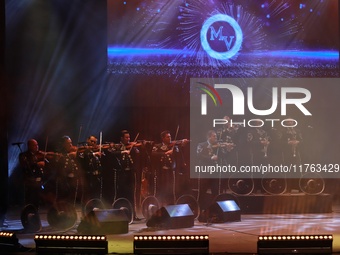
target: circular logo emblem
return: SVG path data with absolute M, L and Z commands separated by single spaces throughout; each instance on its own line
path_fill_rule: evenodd
M 221 60 L 226 60 L 231 58 L 237 54 L 241 47 L 243 39 L 243 34 L 241 28 L 237 22 L 231 17 L 225 14 L 218 14 L 211 17 L 205 21 L 202 27 L 200 34 L 201 44 L 203 48 L 208 54 L 210 57 Z M 212 25 L 217 22 L 227 22 L 231 27 L 234 30 L 235 36 L 227 36 L 223 35 L 222 27 L 216 32 Z M 215 50 L 211 48 L 210 44 L 207 39 L 213 40 L 216 39 L 223 42 L 227 45 L 228 50 L 221 52 Z M 210 28 L 211 37 L 208 33 Z M 231 44 L 233 44 L 231 48 Z

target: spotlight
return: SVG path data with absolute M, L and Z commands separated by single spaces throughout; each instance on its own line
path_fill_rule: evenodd
M 135 235 L 134 238 L 134 254 L 209 254 L 209 235 L 144 235 Z
M 36 244 L 36 254 L 70 254 L 74 253 L 79 254 L 108 254 L 108 244 L 106 236 L 98 235 L 55 235 L 39 234 L 35 236 L 34 240 Z
M 275 235 L 273 236 L 259 236 L 257 244 L 257 254 L 261 255 L 262 254 L 322 254 L 332 254 L 332 249 L 333 235 Z

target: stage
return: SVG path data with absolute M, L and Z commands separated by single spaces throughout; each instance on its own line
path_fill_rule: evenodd
M 287 213 L 283 210 L 284 213 L 253 213 L 249 210 L 241 214 L 241 220 L 218 223 L 201 222 L 196 218 L 192 227 L 163 229 L 155 227 L 147 227 L 145 219 L 128 224 L 128 229 L 127 233 L 115 234 L 108 234 L 108 254 L 129 254 L 133 253 L 133 239 L 135 235 L 209 235 L 209 253 L 214 254 L 257 254 L 257 241 L 259 235 L 318 235 L 322 234 L 333 235 L 333 253 L 340 253 L 340 203 L 334 200 L 329 212 L 328 204 L 329 198 L 327 194 L 320 197 L 324 201 L 325 208 L 320 208 L 314 212 L 307 210 L 301 213 Z M 20 216 L 21 212 L 20 208 L 11 208 L 8 212 L 5 223 L 9 226 L 2 228 L 2 231 L 14 232 L 23 248 L 25 254 L 30 253 L 35 254 L 35 243 L 34 239 L 35 233 L 27 233 L 21 223 Z M 48 208 L 40 208 L 39 213 L 42 224 L 42 228 L 39 234 L 51 234 L 74 235 L 78 233 L 77 229 L 82 220 L 82 211 L 77 209 L 77 220 L 74 226 L 68 229 L 62 230 L 57 230 L 51 227 L 47 220 Z M 290 199 L 298 203 L 305 201 L 301 208 L 306 208 L 306 196 L 302 195 Z M 260 200 L 267 201 L 264 197 L 247 196 L 247 203 L 252 199 L 256 204 Z M 274 200 L 283 202 L 288 198 L 282 195 L 282 200 L 272 197 L 271 204 Z M 246 197 L 241 197 L 239 202 L 245 201 Z M 140 218 L 144 218 L 142 214 L 138 213 Z M 288 203 L 285 208 L 289 208 Z M 297 208 L 292 202 L 295 209 Z

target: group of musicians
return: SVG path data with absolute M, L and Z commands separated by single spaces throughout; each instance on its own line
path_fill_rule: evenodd
M 57 201 L 65 201 L 74 205 L 80 203 L 83 207 L 89 199 L 103 199 L 103 185 L 106 172 L 113 172 L 113 179 L 109 181 L 113 187 L 112 199 L 125 198 L 133 205 L 134 220 L 138 220 L 136 209 L 142 199 L 149 195 L 157 196 L 163 205 L 174 203 L 177 195 L 175 188 L 175 174 L 182 173 L 185 169 L 179 169 L 186 164 L 183 153 L 183 149 L 190 140 L 184 139 L 177 141 L 172 141 L 170 131 L 161 132 L 161 143 L 155 143 L 151 141 L 138 140 L 132 141 L 128 130 L 121 130 L 120 141 L 116 143 L 98 143 L 98 138 L 91 134 L 83 146 L 74 146 L 69 136 L 62 137 L 56 150 L 52 152 L 40 151 L 38 142 L 34 139 L 27 140 L 27 150 L 19 154 L 19 161 L 24 174 L 25 204 L 31 204 L 38 208 L 43 203 L 53 203 Z
M 240 166 L 280 165 L 301 164 L 302 160 L 301 150 L 303 141 L 301 130 L 294 126 L 295 121 L 288 119 L 289 127 L 278 129 L 265 127 L 260 120 L 254 120 L 253 127 L 246 128 L 240 125 L 232 125 L 229 116 L 225 116 L 226 124 L 221 128 L 214 130 L 208 130 L 205 141 L 197 145 L 197 161 L 199 166 L 216 166 L 216 164 L 223 166 L 230 165 L 240 169 Z M 206 206 L 205 202 L 207 190 L 211 191 L 212 197 L 216 197 L 222 193 L 231 192 L 241 195 L 245 195 L 254 192 L 268 193 L 268 190 L 264 189 L 261 183 L 261 178 L 252 178 L 252 174 L 233 174 L 231 171 L 227 177 L 213 178 L 201 178 L 199 181 L 198 201 L 202 210 Z M 269 193 L 280 192 L 284 191 L 285 187 L 280 187 L 277 181 L 275 188 L 272 182 Z M 296 186 L 295 182 L 291 184 Z M 297 187 L 288 187 L 288 189 Z M 251 183 L 247 183 L 251 179 Z
M 60 141 L 59 146 L 53 153 L 40 150 L 38 143 L 34 138 L 27 141 L 27 150 L 19 155 L 20 164 L 24 171 L 25 193 L 25 204 L 32 204 L 38 208 L 42 200 L 46 203 L 52 203 L 56 201 L 66 201 L 73 204 L 79 203 L 83 205 L 88 201 L 95 198 L 102 199 L 104 178 L 107 171 L 113 172 L 114 180 L 108 181 L 114 186 L 113 199 L 126 198 L 133 206 L 135 220 L 138 220 L 136 210 L 146 196 L 156 196 L 162 206 L 176 203 L 176 198 L 185 193 L 191 193 L 188 152 L 189 148 L 188 144 L 190 139 L 172 140 L 171 132 L 167 130 L 160 133 L 161 143 L 155 143 L 151 141 L 137 140 L 131 141 L 130 132 L 122 129 L 119 143 L 99 143 L 96 136 L 90 135 L 82 146 L 75 146 L 69 136 L 63 136 Z M 202 137 L 202 143 L 197 144 L 197 159 L 202 164 L 210 165 L 222 160 L 227 164 L 235 165 L 246 164 L 260 164 L 264 162 L 282 163 L 283 160 L 300 160 L 299 145 L 302 141 L 301 132 L 295 128 L 288 128 L 283 132 L 269 132 L 262 127 L 248 129 L 241 126 L 233 126 L 226 124 L 223 128 L 207 132 L 206 140 Z M 213 197 L 227 190 L 226 180 L 209 179 L 211 180 L 199 180 L 198 189 L 198 203 L 205 203 L 199 200 L 210 190 Z M 282 140 L 287 147 L 287 150 L 282 150 Z M 224 119 L 229 120 L 228 115 Z M 282 154 L 287 152 L 286 157 Z M 181 181 L 180 185 L 175 183 Z

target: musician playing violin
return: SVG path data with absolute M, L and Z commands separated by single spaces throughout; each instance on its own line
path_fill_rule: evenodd
M 88 200 L 95 198 L 102 199 L 102 171 L 101 158 L 104 154 L 99 148 L 97 136 L 91 135 L 87 138 L 86 145 L 78 149 L 78 153 L 79 161 L 82 167 L 84 174 L 84 183 L 83 187 L 84 196 L 84 200 L 85 204 Z
M 239 160 L 241 156 L 244 157 L 247 155 L 246 146 L 246 141 L 244 132 L 245 132 L 243 127 L 237 124 L 232 123 L 230 116 L 223 116 L 227 123 L 223 125 L 221 129 L 217 130 L 217 136 L 222 145 L 225 146 L 226 152 L 226 157 L 223 163 L 229 165 L 234 166 L 238 168 L 240 164 Z M 226 176 L 221 179 L 221 183 L 220 192 L 226 192 L 228 187 L 228 178 L 231 176 Z
M 62 136 L 60 143 L 60 157 L 57 163 L 57 200 L 63 200 L 70 203 L 75 204 L 77 200 L 80 196 L 81 175 L 79 169 L 79 164 L 77 160 L 77 147 L 73 146 L 71 138 L 68 136 Z
M 207 133 L 207 140 L 204 142 L 198 144 L 197 149 L 197 155 L 200 165 L 205 166 L 214 166 L 217 164 L 221 164 L 221 159 L 225 158 L 226 152 L 226 147 L 222 146 L 218 143 L 217 133 L 213 130 L 209 130 Z M 212 201 L 219 193 L 219 178 L 202 178 L 198 181 L 200 182 L 199 189 L 199 197 L 198 202 L 202 210 L 206 209 L 209 205 L 208 201 Z M 207 191 L 210 189 L 212 195 L 213 196 L 209 198 Z
M 178 166 L 178 162 L 180 159 L 180 151 L 181 147 L 188 143 L 188 140 L 174 141 L 171 140 L 171 135 L 170 131 L 166 130 L 161 133 L 161 138 L 162 142 L 153 146 L 152 154 L 153 164 L 156 170 L 157 174 L 157 178 L 156 191 L 157 195 L 164 204 L 174 204 L 176 197 L 175 184 L 174 186 L 175 178 L 175 172 Z
M 112 152 L 115 157 L 115 162 L 114 167 L 117 172 L 117 193 L 118 197 L 123 197 L 130 201 L 133 207 L 133 213 L 135 221 L 140 219 L 136 215 L 136 204 L 135 200 L 136 194 L 136 170 L 138 163 L 139 154 L 140 152 L 138 148 L 140 146 L 135 142 L 131 142 L 130 134 L 128 130 L 122 130 L 120 137 L 120 143 L 116 144 L 110 149 L 108 151 Z
M 34 139 L 29 139 L 27 142 L 27 151 L 23 152 L 19 154 L 19 163 L 23 170 L 24 178 L 24 194 L 25 204 L 32 204 L 38 209 L 41 201 L 42 193 L 42 187 L 44 174 L 44 170 L 46 162 L 39 151 L 39 146 L 38 142 Z

